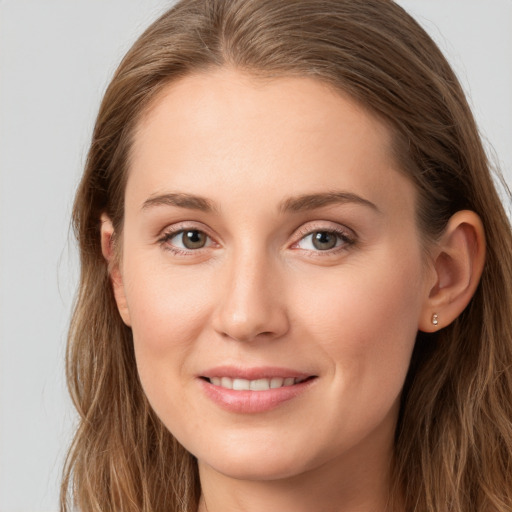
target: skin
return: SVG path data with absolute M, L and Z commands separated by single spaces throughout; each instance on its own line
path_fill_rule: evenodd
M 426 263 L 415 219 L 415 188 L 397 168 L 390 149 L 391 135 L 386 125 L 348 98 L 309 78 L 284 78 L 262 81 L 227 68 L 189 76 L 167 87 L 141 121 L 136 132 L 127 184 L 121 262 L 111 275 L 122 320 L 132 327 L 138 371 L 146 395 L 164 424 L 198 460 L 203 494 L 199 511 L 221 512 L 384 511 L 389 489 L 389 470 L 399 399 L 418 329 L 435 330 L 451 319 L 473 292 L 468 284 L 463 300 L 434 327 L 430 321 L 434 306 L 440 308 L 462 273 L 454 274 L 449 242 L 463 248 L 479 247 L 478 231 L 468 215 L 455 221 L 445 248 L 434 253 L 432 265 Z M 205 395 L 200 376 L 211 367 L 227 364 L 236 367 L 286 367 L 316 376 L 304 392 L 268 411 L 248 414 L 226 410 Z M 185 249 L 180 231 L 184 229 L 206 233 L 204 248 Z M 296 198 L 333 192 L 343 194 L 334 202 L 319 201 L 309 209 Z M 324 251 L 313 244 L 311 232 L 320 232 L 335 240 L 335 247 Z M 112 225 L 104 216 L 103 247 L 108 260 Z M 168 195 L 185 193 L 207 200 L 184 202 Z

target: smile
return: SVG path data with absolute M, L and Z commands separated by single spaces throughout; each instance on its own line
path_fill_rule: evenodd
M 267 412 L 297 398 L 307 392 L 318 380 L 318 376 L 282 368 L 259 368 L 243 369 L 225 366 L 212 369 L 198 376 L 202 391 L 206 397 L 218 406 L 232 413 L 243 414 L 250 414 Z
M 212 384 L 227 389 L 239 391 L 244 391 L 248 390 L 253 391 L 263 391 L 296 385 L 308 379 L 309 377 L 304 378 L 284 377 L 260 378 L 261 379 L 250 380 L 241 378 L 221 377 L 212 377 L 207 380 Z

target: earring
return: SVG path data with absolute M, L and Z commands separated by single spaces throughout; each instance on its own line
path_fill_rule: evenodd
M 434 313 L 431 320 L 433 325 L 436 326 L 438 325 L 438 315 L 435 313 Z

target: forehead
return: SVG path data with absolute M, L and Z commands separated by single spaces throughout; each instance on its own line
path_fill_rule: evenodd
M 229 69 L 218 69 L 188 76 L 168 85 L 158 96 L 136 128 L 126 195 L 135 194 L 141 202 L 149 195 L 163 192 L 167 189 L 210 197 L 224 186 L 241 194 L 250 189 L 252 197 L 258 193 L 275 195 L 276 201 L 283 199 L 281 194 L 294 195 L 349 187 L 351 192 L 378 195 L 388 190 L 389 179 L 407 181 L 398 171 L 391 148 L 392 133 L 386 124 L 353 100 L 323 83 L 310 78 L 293 77 L 264 80 Z

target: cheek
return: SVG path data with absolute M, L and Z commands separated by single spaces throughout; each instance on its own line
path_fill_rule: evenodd
M 311 415 L 315 418 L 320 416 L 324 418 L 322 425 L 312 426 L 320 436 L 336 440 L 340 450 L 347 448 L 346 442 L 355 444 L 388 419 L 388 429 L 393 430 L 398 408 L 398 400 L 404 383 L 416 337 L 421 300 L 418 266 L 413 262 L 405 262 L 382 273 L 382 268 L 364 266 L 364 272 L 354 267 L 343 269 L 335 279 L 319 279 L 309 283 L 307 297 L 300 300 L 303 336 L 315 343 L 315 348 L 328 363 L 329 390 L 325 395 L 326 402 L 334 405 Z
M 332 362 L 334 371 L 338 371 L 348 382 L 361 383 L 363 379 L 384 385 L 388 383 L 394 387 L 401 386 L 408 368 L 411 353 L 415 342 L 422 303 L 421 267 L 415 258 L 399 260 L 395 257 L 381 259 L 379 264 L 343 267 L 336 275 L 320 277 L 307 283 L 297 294 L 301 298 L 298 306 L 303 313 L 303 325 Z
M 127 301 L 132 321 L 132 327 L 136 344 L 157 356 L 162 355 L 172 347 L 178 350 L 187 348 L 191 340 L 195 339 L 203 327 L 205 318 L 209 307 L 205 285 L 206 280 L 196 268 L 194 272 L 190 271 L 172 272 L 167 268 L 155 269 L 133 266 L 133 270 L 129 269 L 126 273 Z
M 192 380 L 190 365 L 197 353 L 197 343 L 205 324 L 209 310 L 208 293 L 205 288 L 201 274 L 196 267 L 195 272 L 182 269 L 178 272 L 173 272 L 166 266 L 131 265 L 127 260 L 125 275 L 127 299 L 131 319 L 136 362 L 139 375 L 144 391 L 154 410 L 165 422 L 175 416 L 175 410 L 180 407 L 181 390 Z
M 193 378 L 190 367 L 198 348 L 196 341 L 200 336 L 205 324 L 208 308 L 205 298 L 207 294 L 197 271 L 192 276 L 185 272 L 171 272 L 168 267 L 155 265 L 150 268 L 146 265 L 127 265 L 125 275 L 128 307 L 130 312 L 137 369 L 143 390 L 151 406 L 158 416 L 172 433 L 186 440 L 185 430 L 199 431 L 202 426 L 198 423 L 201 416 L 191 412 L 196 406 L 190 403 L 184 405 L 183 400 L 188 386 Z M 182 416 L 186 417 L 186 425 L 183 424 Z M 182 412 L 189 408 L 188 415 Z M 181 411 L 178 416 L 175 411 Z

